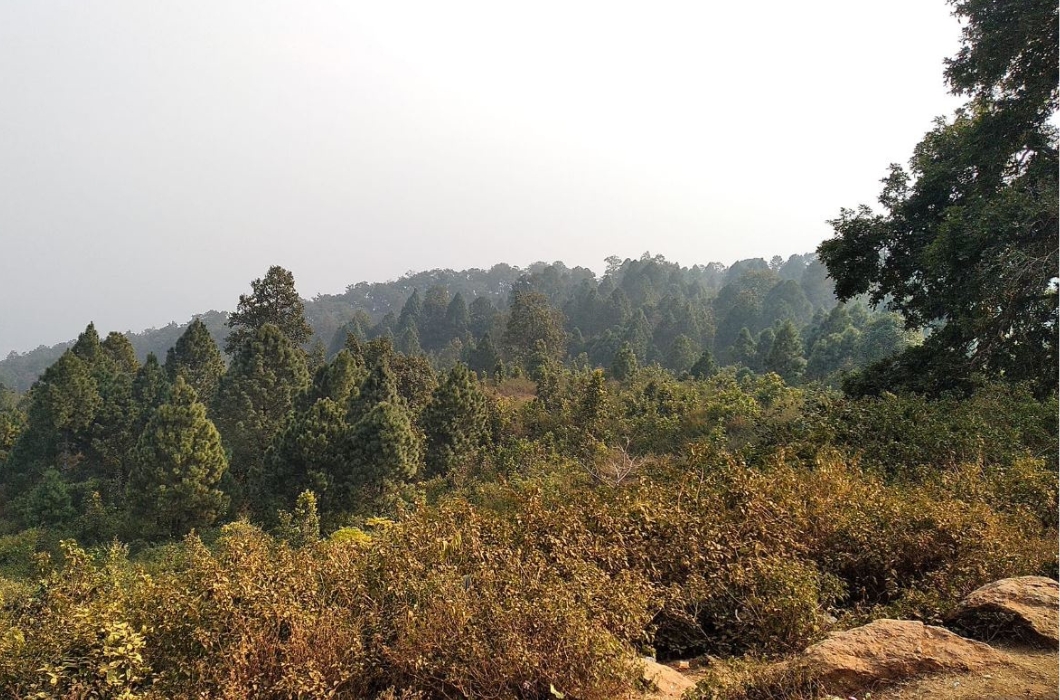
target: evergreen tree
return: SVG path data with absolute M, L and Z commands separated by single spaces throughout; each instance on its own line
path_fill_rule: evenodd
M 512 359 L 520 363 L 525 363 L 531 354 L 537 350 L 539 343 L 552 358 L 560 361 L 565 354 L 566 338 L 560 313 L 549 304 L 547 297 L 538 292 L 527 292 L 513 291 L 508 320 L 504 336 L 504 344 Z
M 89 365 L 71 349 L 63 353 L 57 361 L 46 369 L 31 391 L 25 429 L 13 447 L 4 479 L 12 484 L 13 491 L 24 491 L 46 468 L 57 467 L 63 471 L 73 470 L 91 454 L 91 430 L 98 412 L 103 402 Z
M 400 334 L 410 328 L 418 329 L 419 324 L 423 313 L 423 303 L 418 290 L 414 288 L 412 293 L 408 298 L 402 308 L 399 316 L 397 320 L 396 333 Z
M 226 510 L 227 498 L 217 487 L 228 466 L 220 436 L 213 424 L 207 417 L 205 406 L 198 401 L 193 388 L 178 374 L 168 401 L 158 408 L 148 423 L 138 443 L 136 468 L 130 478 L 129 496 L 134 512 L 152 534 L 167 537 L 180 537 L 192 529 L 209 526 Z
M 238 346 L 229 369 L 220 382 L 213 414 L 226 446 L 230 451 L 230 472 L 234 481 L 232 494 L 236 507 L 242 507 L 250 495 L 245 490 L 250 474 L 265 467 L 264 452 L 279 431 L 285 426 L 296 397 L 307 388 L 309 381 L 303 353 L 274 325 L 266 324 L 255 331 L 254 335 Z
M 472 372 L 464 364 L 458 364 L 449 371 L 442 383 L 434 390 L 431 401 L 424 411 L 422 422 L 426 436 L 426 467 L 428 476 L 443 475 L 483 444 L 488 434 L 486 397 L 482 393 Z
M 806 361 L 803 356 L 802 345 L 795 327 L 790 321 L 786 321 L 778 328 L 769 353 L 764 362 L 765 370 L 777 373 L 786 381 L 790 383 L 796 381 L 801 375 L 806 365 Z
M 101 350 L 105 359 L 116 372 L 133 376 L 138 370 L 140 365 L 137 359 L 135 350 L 131 342 L 123 333 L 112 332 L 101 342 Z
M 190 386 L 195 389 L 197 395 L 204 404 L 209 405 L 213 400 L 222 375 L 225 370 L 224 359 L 202 320 L 197 318 L 192 321 L 173 347 L 167 353 L 165 365 L 166 374 L 171 382 L 180 374 Z
M 256 477 L 261 479 L 254 487 L 260 494 L 260 509 L 267 514 L 289 502 L 301 491 L 310 489 L 319 494 L 326 509 L 333 510 L 344 507 L 345 497 L 341 491 L 348 469 L 349 458 L 345 442 L 349 429 L 346 406 L 329 397 L 323 397 L 314 402 L 307 410 L 292 415 L 284 429 L 277 437 L 267 456 L 268 468 Z
M 686 335 L 680 334 L 673 341 L 666 356 L 666 367 L 671 370 L 677 373 L 688 371 L 697 360 L 698 350 L 694 342 Z
M 133 384 L 133 400 L 138 419 L 138 434 L 142 429 L 158 407 L 167 400 L 170 388 L 164 371 L 154 354 L 150 353 L 134 379 Z
M 452 299 L 446 311 L 445 326 L 445 339 L 459 339 L 466 342 L 469 336 L 471 321 L 469 309 L 462 295 L 458 292 Z
M 501 359 L 488 331 L 471 350 L 468 357 L 468 367 L 483 377 L 494 376 L 499 370 L 501 363 Z
M 729 353 L 732 363 L 746 367 L 752 367 L 755 365 L 757 348 L 755 341 L 746 327 L 742 327 L 734 343 L 729 349 Z
M 485 295 L 474 298 L 469 307 L 470 327 L 469 329 L 474 337 L 481 338 L 486 334 L 492 331 L 498 312 L 493 303 Z
M 615 355 L 610 366 L 610 373 L 613 378 L 622 381 L 628 380 L 638 370 L 638 363 L 637 358 L 630 343 L 624 342 Z
M 296 547 L 308 546 L 319 541 L 321 533 L 320 518 L 318 513 L 316 496 L 312 491 L 307 490 L 300 493 L 296 500 L 294 512 L 290 513 L 284 511 L 280 512 L 280 524 L 279 533 L 280 537 Z
M 79 336 L 71 348 L 72 353 L 92 368 L 96 367 L 101 361 L 103 353 L 99 336 L 93 323 L 90 322 L 86 328 Z
M 1058 7 L 1055 1 L 989 2 L 982 0 L 953 0 L 954 14 L 963 19 L 961 51 L 947 62 L 946 77 L 952 91 L 970 99 L 949 121 L 940 118 L 915 148 L 907 169 L 893 164 L 878 199 L 884 210 L 881 214 L 864 205 L 843 211 L 831 223 L 837 235 L 817 248 L 843 301 L 868 292 L 873 304 L 884 304 L 902 314 L 908 328 L 930 328 L 932 332 L 921 347 L 914 347 L 867 370 L 866 379 L 847 386 L 875 393 L 885 389 L 931 392 L 971 391 L 982 377 L 1032 384 L 1041 396 L 1057 392 L 1059 362 L 1057 289 L 1060 150 L 1057 142 L 1058 74 Z
M 354 395 L 352 392 L 348 404 L 347 418 L 350 424 L 355 424 L 365 417 L 377 404 L 385 402 L 396 403 L 400 402 L 395 378 L 390 366 L 391 358 L 386 355 L 382 355 L 375 359 L 359 389 Z
M 50 468 L 45 470 L 37 484 L 19 504 L 23 524 L 29 527 L 65 528 L 71 526 L 77 514 L 73 504 L 69 486 L 57 469 Z
M 351 458 L 351 470 L 347 476 L 353 507 L 360 507 L 375 502 L 393 491 L 402 484 L 410 481 L 419 473 L 421 458 L 421 441 L 406 407 L 400 402 L 384 401 L 375 405 L 362 419 L 351 427 L 347 451 Z
M 696 379 L 706 379 L 715 376 L 718 372 L 718 367 L 711 352 L 707 348 L 700 356 L 690 369 L 691 376 Z
M 230 315 L 227 325 L 233 329 L 226 341 L 224 350 L 233 356 L 242 344 L 250 340 L 261 327 L 272 324 L 294 347 L 300 347 L 308 342 L 312 334 L 312 330 L 305 318 L 304 304 L 296 290 L 293 274 L 279 266 L 271 266 L 264 277 L 251 282 L 251 295 L 241 295 L 236 311 Z

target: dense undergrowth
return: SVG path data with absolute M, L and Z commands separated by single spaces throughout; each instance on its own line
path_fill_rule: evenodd
M 500 419 L 514 438 L 426 485 L 383 519 L 370 519 L 318 539 L 312 509 L 297 510 L 269 532 L 243 521 L 135 553 L 118 544 L 85 551 L 69 540 L 50 553 L 47 533 L 28 531 L 0 541 L 0 694 L 12 697 L 73 698 L 553 697 L 614 698 L 637 688 L 636 656 L 775 656 L 798 650 L 828 630 L 887 615 L 937 621 L 965 594 L 985 582 L 1013 574 L 1057 574 L 1055 402 L 1041 404 L 1016 391 L 999 390 L 954 403 L 894 397 L 855 401 L 824 395 L 810 397 L 764 379 L 730 391 L 674 382 L 665 401 L 689 407 L 683 411 L 626 410 L 634 419 L 595 429 L 601 444 L 582 445 L 564 433 L 564 407 L 542 414 L 536 401 L 513 401 Z M 664 403 L 645 386 L 630 388 L 625 401 Z M 715 397 L 707 402 L 683 395 L 681 387 Z

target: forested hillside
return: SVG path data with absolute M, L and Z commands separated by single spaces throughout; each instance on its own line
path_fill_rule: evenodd
M 646 254 L 638 260 L 608 258 L 608 271 L 600 278 L 585 268 L 570 269 L 561 263 L 537 263 L 524 270 L 501 263 L 487 270 L 436 270 L 412 274 L 388 283 L 357 283 L 339 295 L 321 295 L 303 303 L 312 334 L 304 348 L 331 357 L 342 347 L 349 332 L 362 341 L 389 335 L 398 351 L 427 356 L 436 368 L 447 368 L 457 361 L 496 362 L 519 339 L 504 337 L 514 291 L 541 293 L 556 314 L 557 328 L 564 334 L 562 359 L 608 367 L 622 344 L 628 341 L 641 364 L 657 363 L 676 372 L 687 371 L 704 350 L 726 364 L 738 362 L 755 369 L 763 367 L 777 332 L 789 320 L 800 337 L 806 379 L 835 380 L 839 374 L 889 355 L 919 340 L 919 334 L 905 333 L 897 315 L 872 311 L 858 301 L 830 314 L 837 303 L 824 267 L 811 255 L 744 260 L 727 267 L 719 263 L 686 267 Z M 73 342 L 16 354 L 0 362 L 0 383 L 24 392 Z M 189 325 L 172 323 L 162 328 L 125 334 L 140 362 L 152 353 L 162 359 Z M 197 316 L 221 348 L 228 334 L 227 313 L 212 311 Z
M 980 629 L 959 629 L 962 598 L 1001 577 L 1058 576 L 1058 289 L 1058 6 L 1036 0 L 1020 6 L 956 0 L 965 35 L 961 52 L 947 63 L 947 81 L 969 103 L 926 135 L 907 167 L 892 166 L 879 199 L 884 210 L 843 209 L 817 254 L 685 267 L 658 257 L 609 261 L 604 275 L 558 263 L 419 273 L 305 301 L 290 270 L 271 266 L 231 309 L 141 334 L 99 331 L 91 322 L 72 343 L 7 358 L 0 390 L 0 696 L 23 698 L 305 698 L 602 700 L 642 693 L 641 659 L 701 659 L 710 671 L 686 699 L 831 698 L 819 669 L 790 663 L 793 655 L 826 635 L 882 618 L 946 625 L 991 639 L 1013 621 L 993 613 Z M 884 662 L 906 669 L 887 643 Z

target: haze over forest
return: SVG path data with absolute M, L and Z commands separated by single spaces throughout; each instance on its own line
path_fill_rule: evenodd
M 1054 0 L 949 0 L 950 28 L 935 35 L 933 3 L 762 3 L 717 10 L 705 6 L 372 4 L 15 2 L 0 5 L 0 66 L 0 90 L 0 221 L 4 334 L 68 339 L 0 360 L 0 697 L 75 700 L 206 698 L 381 700 L 673 700 L 863 697 L 1054 698 L 1058 697 L 1060 282 L 1060 9 Z M 918 93 L 937 74 L 960 106 L 924 123 L 936 92 Z M 958 32 L 941 70 L 922 59 Z M 136 334 L 120 330 L 190 317 Z
M 294 271 L 304 297 L 340 293 L 350 282 L 394 280 L 407 271 L 561 260 L 602 274 L 605 255 L 636 258 L 646 249 L 687 265 L 809 252 L 830 234 L 826 223 L 844 203 L 873 202 L 887 163 L 904 161 L 933 118 L 951 112 L 956 103 L 940 75 L 943 58 L 956 52 L 960 30 L 943 1 L 764 3 L 715 7 L 682 2 L 659 8 L 611 3 L 538 3 L 531 10 L 485 2 L 314 3 L 294 10 L 286 2 L 189 2 L 166 6 L 113 0 L 106 2 L 4 2 L 0 8 L 0 137 L 0 295 L 8 301 L 0 328 L 0 355 L 73 339 L 91 319 L 102 328 L 136 331 L 231 307 L 244 285 L 274 263 Z

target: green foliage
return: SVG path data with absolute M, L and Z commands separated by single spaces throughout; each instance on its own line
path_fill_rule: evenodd
M 806 365 L 802 352 L 802 344 L 797 331 L 791 321 L 785 321 L 778 328 L 763 364 L 766 371 L 774 372 L 790 383 L 794 383 L 801 376 Z
M 957 0 L 954 13 L 966 20 L 963 46 L 957 57 L 948 63 L 947 77 L 954 92 L 969 95 L 972 100 L 950 121 L 939 120 L 914 151 L 907 170 L 893 164 L 879 199 L 886 212 L 879 215 L 863 205 L 857 210 L 844 209 L 832 223 L 837 236 L 821 244 L 818 252 L 836 283 L 840 300 L 868 292 L 874 303 L 886 302 L 903 316 L 910 327 L 933 329 L 922 351 L 907 352 L 879 367 L 870 383 L 848 384 L 850 391 L 875 391 L 880 386 L 932 392 L 970 389 L 969 380 L 976 373 L 1008 382 L 1032 381 L 1041 396 L 1055 391 L 1057 383 L 1057 283 L 1058 159 L 1056 127 L 1049 121 L 1057 107 L 1057 9 L 1054 3 L 1037 0 L 1018 10 L 978 0 Z
M 197 317 L 191 322 L 172 348 L 167 353 L 165 365 L 166 374 L 172 383 L 178 375 L 183 376 L 185 380 L 195 391 L 200 400 L 208 406 L 213 400 L 221 378 L 225 370 L 225 362 L 203 321 Z
M 424 411 L 422 424 L 426 437 L 425 472 L 427 476 L 444 475 L 470 457 L 479 448 L 484 447 L 489 437 L 488 410 L 486 397 L 479 388 L 476 378 L 465 365 L 457 364 L 434 391 L 431 402 Z
M 220 436 L 213 424 L 206 416 L 206 409 L 198 400 L 193 388 L 178 374 L 169 400 L 158 408 L 147 424 L 137 446 L 137 466 L 130 478 L 129 497 L 139 521 L 146 526 L 147 533 L 168 537 L 180 537 L 192 530 L 209 526 L 225 511 L 228 499 L 217 487 L 228 467 Z
M 239 506 L 251 495 L 244 492 L 250 477 L 265 468 L 265 453 L 274 438 L 285 426 L 296 397 L 307 389 L 309 381 L 303 353 L 275 326 L 267 324 L 257 329 L 251 337 L 239 345 L 228 372 L 222 377 L 212 414 L 230 455 L 230 468 L 234 481 L 232 494 Z
M 225 343 L 225 350 L 231 355 L 236 356 L 241 345 L 252 340 L 259 329 L 267 325 L 272 325 L 296 348 L 306 344 L 310 338 L 312 330 L 305 318 L 305 307 L 296 290 L 293 274 L 279 266 L 271 266 L 263 278 L 256 279 L 251 282 L 251 295 L 240 295 L 237 310 L 229 316 L 227 324 L 232 330 Z
M 611 363 L 610 370 L 610 376 L 619 381 L 625 381 L 632 377 L 637 370 L 638 366 L 638 361 L 631 344 L 625 341 L 620 347 Z
M 293 546 L 305 546 L 314 544 L 321 539 L 320 522 L 315 494 L 308 490 L 302 492 L 297 498 L 293 512 L 281 511 L 279 515 L 279 537 L 288 542 Z
M 549 357 L 558 360 L 564 356 L 566 348 L 566 338 L 563 328 L 562 314 L 550 305 L 548 298 L 539 292 L 525 292 L 513 290 L 507 323 L 504 334 L 504 345 L 511 358 L 518 363 L 524 363 L 540 345 Z

